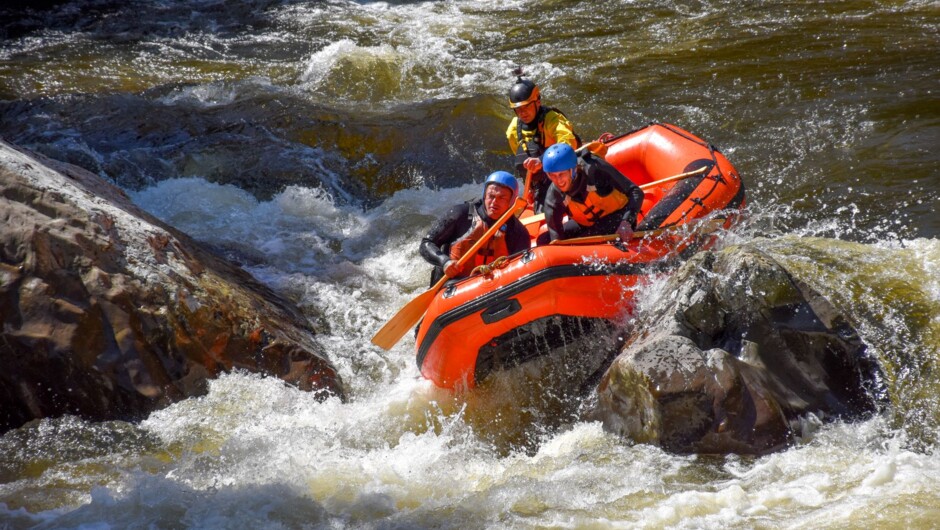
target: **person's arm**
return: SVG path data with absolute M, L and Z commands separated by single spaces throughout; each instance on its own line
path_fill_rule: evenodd
M 546 128 L 549 133 L 553 135 L 555 143 L 567 143 L 574 149 L 578 149 L 578 143 L 574 133 L 574 129 L 569 120 L 563 115 L 557 112 L 551 111 L 546 117 Z
M 430 263 L 443 269 L 451 258 L 448 252 L 442 250 L 446 245 L 452 242 L 467 229 L 461 226 L 468 217 L 468 206 L 464 203 L 453 207 L 440 219 L 434 224 L 422 241 L 419 248 L 419 252 L 424 259 Z
M 612 165 L 602 158 L 587 153 L 583 155 L 586 159 L 590 159 L 590 170 L 595 173 L 595 182 L 600 178 L 606 178 L 612 187 L 623 193 L 628 199 L 628 203 L 624 209 L 624 213 L 615 232 L 622 241 L 629 240 L 636 228 L 638 215 L 642 206 L 644 198 L 644 192 Z
M 510 147 L 510 151 L 514 156 L 517 154 L 519 145 L 518 140 L 516 136 L 516 128 L 517 118 L 513 118 L 510 123 L 505 133 Z
M 642 189 L 637 186 L 611 164 L 599 157 L 591 156 L 591 162 L 594 166 L 594 171 L 604 175 L 609 181 L 613 187 L 626 195 L 628 199 L 628 202 L 624 216 L 622 220 L 627 222 L 633 230 L 636 226 L 637 216 L 642 206 L 645 195 Z
M 564 197 L 563 193 L 556 187 L 552 184 L 548 190 L 543 208 L 550 241 L 562 239 L 564 234 L 563 225 L 563 219 L 565 214 Z

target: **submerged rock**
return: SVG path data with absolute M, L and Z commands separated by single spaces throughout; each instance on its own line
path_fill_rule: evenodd
M 600 381 L 594 414 L 608 429 L 640 442 L 658 443 L 667 450 L 683 453 L 724 453 L 761 454 L 784 448 L 801 434 L 800 425 L 811 416 L 821 419 L 865 417 L 883 406 L 885 393 L 881 369 L 842 314 L 810 287 L 792 277 L 766 254 L 743 247 L 733 247 L 717 253 L 706 251 L 695 256 L 670 279 L 666 289 L 673 294 L 642 319 L 634 335 Z
M 120 189 L 80 168 L 16 149 L 0 140 L 0 367 L 0 433 L 36 418 L 72 414 L 94 420 L 136 419 L 175 401 L 204 393 L 209 379 L 223 371 L 239 369 L 276 376 L 302 389 L 344 396 L 343 381 L 315 341 L 308 322 L 299 311 L 241 269 L 207 251 L 190 238 L 136 207 Z

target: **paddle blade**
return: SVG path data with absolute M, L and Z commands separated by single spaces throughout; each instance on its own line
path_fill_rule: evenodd
M 372 343 L 386 350 L 391 349 L 404 335 L 408 330 L 413 328 L 422 318 L 439 289 L 432 288 L 413 299 L 398 311 L 371 339 Z

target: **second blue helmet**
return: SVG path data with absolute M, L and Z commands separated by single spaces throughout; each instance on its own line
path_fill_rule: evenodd
M 577 164 L 577 156 L 573 148 L 569 145 L 565 143 L 558 143 L 547 148 L 542 157 L 542 164 L 543 170 L 547 173 L 551 173 L 569 170 L 574 168 Z

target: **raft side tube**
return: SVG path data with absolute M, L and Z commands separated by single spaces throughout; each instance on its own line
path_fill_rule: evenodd
M 664 242 L 651 242 L 639 251 L 608 245 L 595 246 L 590 250 L 568 247 L 537 247 L 510 261 L 510 266 L 495 272 L 504 278 L 471 278 L 458 284 L 448 298 L 437 297 L 429 309 L 427 321 L 422 322 L 417 339 L 416 363 L 424 376 L 441 386 L 450 387 L 467 379 L 467 373 L 474 373 L 480 349 L 499 337 L 541 318 L 557 315 L 611 320 L 624 316 L 632 303 L 632 288 L 640 277 L 670 269 L 676 260 L 662 259 L 672 245 Z M 491 283 L 502 286 L 490 289 Z

